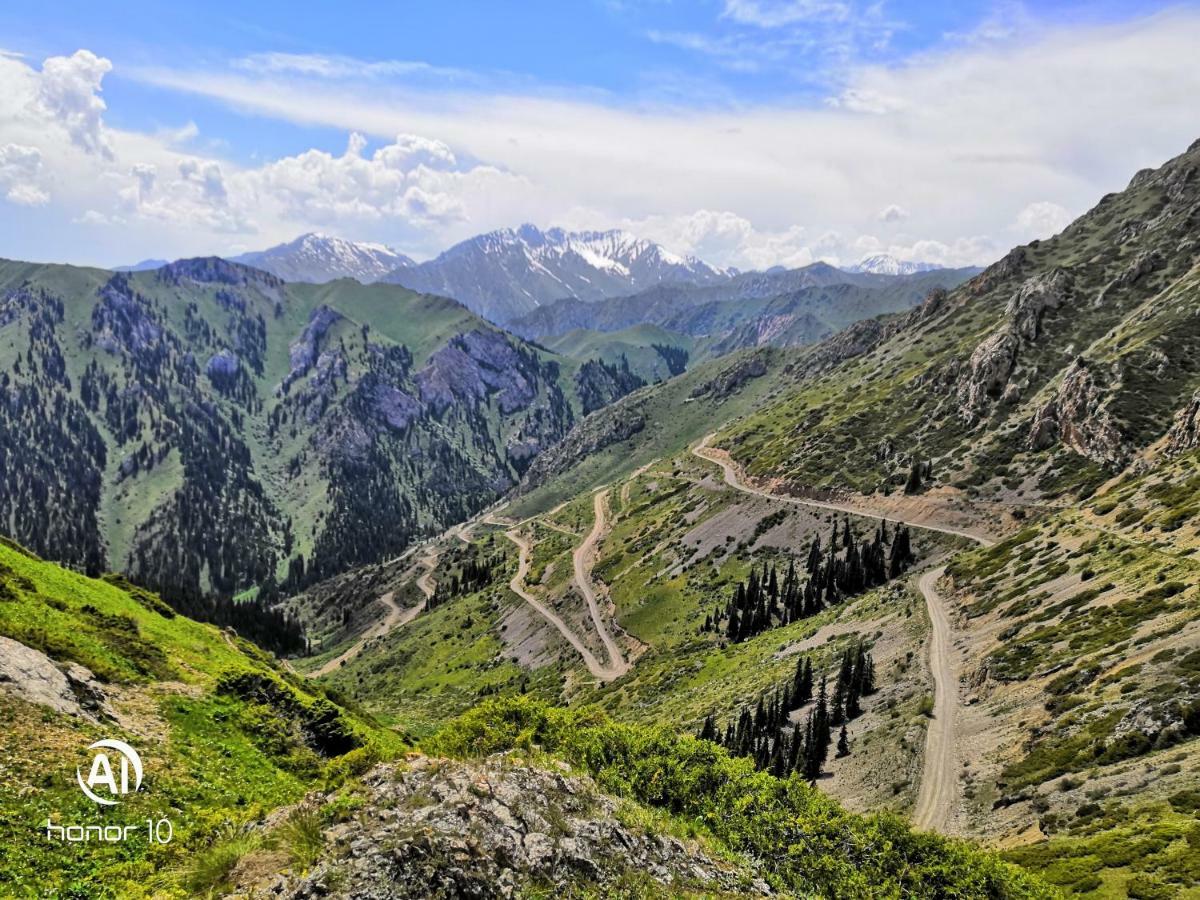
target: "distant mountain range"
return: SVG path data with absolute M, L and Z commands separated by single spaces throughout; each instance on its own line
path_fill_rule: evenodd
M 577 330 L 613 332 L 648 323 L 691 338 L 707 338 L 715 354 L 761 343 L 790 347 L 814 342 L 860 319 L 906 310 L 922 302 L 933 289 L 951 289 L 978 272 L 978 268 L 940 269 L 900 276 L 845 272 L 822 262 L 798 269 L 743 273 L 712 285 L 662 284 L 635 294 L 590 302 L 569 297 L 544 306 L 507 324 L 510 330 L 526 338 L 542 340 Z
M 395 270 L 416 265 L 412 259 L 382 244 L 350 241 L 318 233 L 308 233 L 290 242 L 261 251 L 247 253 L 232 257 L 231 261 L 249 265 L 288 281 L 314 283 L 323 283 L 347 277 L 366 283 L 376 282 Z
M 561 316 L 565 304 L 579 306 L 617 298 L 640 296 L 662 289 L 661 298 L 688 293 L 687 304 L 718 299 L 759 299 L 818 285 L 851 284 L 869 288 L 884 283 L 861 280 L 870 277 L 903 277 L 942 270 L 931 263 L 903 261 L 887 254 L 875 254 L 841 270 L 822 262 L 792 271 L 778 267 L 764 272 L 739 273 L 736 269 L 716 267 L 692 256 L 674 254 L 659 245 L 619 230 L 570 232 L 556 227 L 544 231 L 528 223 L 516 229 L 502 229 L 482 234 L 455 245 L 430 260 L 419 262 L 383 244 L 356 241 L 310 232 L 284 244 L 231 257 L 231 261 L 254 267 L 290 282 L 323 283 L 349 277 L 364 283 L 384 282 L 458 300 L 478 315 L 502 325 L 522 321 L 521 333 L 557 334 L 569 329 L 538 322 L 544 310 L 554 308 L 552 318 Z M 118 271 L 147 271 L 163 267 L 167 260 L 147 259 Z M 626 327 L 644 320 L 635 314 L 616 327 Z M 598 327 L 591 324 L 578 323 L 569 327 Z
M 866 273 L 886 275 L 910 275 L 938 270 L 945 267 L 936 264 L 925 262 L 901 260 L 889 254 L 880 254 L 866 256 L 856 264 L 847 267 L 843 270 L 852 273 Z
M 519 228 L 493 231 L 457 244 L 430 261 L 396 270 L 383 279 L 422 292 L 454 297 L 479 315 L 501 324 L 566 296 L 589 302 L 627 294 L 664 283 L 713 284 L 727 279 L 736 272 L 715 267 L 693 257 L 675 255 L 656 244 L 619 230 L 575 232 L 554 228 L 544 231 L 527 224 Z

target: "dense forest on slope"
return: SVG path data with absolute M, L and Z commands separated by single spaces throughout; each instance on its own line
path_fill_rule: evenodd
M 574 385 L 592 386 L 549 356 L 483 323 L 452 301 L 421 297 L 391 286 L 365 287 L 347 280 L 325 285 L 287 285 L 271 275 L 216 259 L 199 259 L 136 274 L 5 262 L 0 268 L 0 440 L 0 520 L 3 530 L 43 554 L 93 572 L 120 569 L 198 615 L 208 595 L 228 598 L 253 588 L 272 598 L 280 583 L 289 588 L 403 550 L 412 540 L 469 516 L 514 483 L 534 455 L 563 436 L 576 416 Z

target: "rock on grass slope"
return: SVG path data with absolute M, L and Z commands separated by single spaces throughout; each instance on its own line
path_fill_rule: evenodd
M 43 561 L 6 540 L 0 547 L 0 739 L 0 897 L 179 897 L 203 893 L 213 879 L 226 839 L 267 811 L 302 798 L 312 788 L 342 779 L 404 748 L 400 738 L 283 669 L 254 645 L 175 613 L 156 596 L 116 576 L 94 580 Z M 101 738 L 120 738 L 139 750 L 145 769 L 144 788 L 108 811 L 84 797 L 75 783 L 75 766 L 89 766 L 88 745 Z M 46 839 L 46 824 L 139 825 L 147 819 L 169 818 L 175 835 L 169 844 L 149 844 L 143 830 L 121 844 L 72 845 Z

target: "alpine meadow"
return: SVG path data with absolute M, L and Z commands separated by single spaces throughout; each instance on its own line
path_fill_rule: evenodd
M 0 10 L 0 667 L 0 897 L 76 900 L 495 898 L 1200 899 L 1200 117 L 1200 5 L 711 0 L 699 3 L 447 4 L 77 4 Z

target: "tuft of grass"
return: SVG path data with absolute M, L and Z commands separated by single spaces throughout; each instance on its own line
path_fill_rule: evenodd
M 311 867 L 319 857 L 324 845 L 323 823 L 316 807 L 302 806 L 291 814 L 278 830 L 278 836 L 289 855 L 293 866 L 300 871 L 305 871 Z
M 230 876 L 240 860 L 263 845 L 261 835 L 251 830 L 247 826 L 229 823 L 219 829 L 210 845 L 193 856 L 187 867 L 182 880 L 183 884 L 192 895 L 206 897 L 215 895 L 230 887 Z

